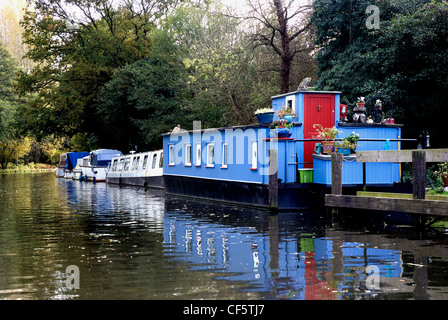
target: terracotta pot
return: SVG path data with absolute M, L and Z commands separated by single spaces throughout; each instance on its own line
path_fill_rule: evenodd
M 448 186 L 448 174 L 442 174 L 441 176 L 445 187 Z

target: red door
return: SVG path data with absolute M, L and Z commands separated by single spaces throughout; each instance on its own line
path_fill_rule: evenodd
M 315 124 L 320 124 L 325 127 L 333 127 L 335 123 L 335 108 L 334 110 L 335 102 L 335 96 L 331 94 L 305 94 L 304 99 L 304 139 L 312 139 L 313 134 L 316 137 L 317 133 L 313 126 Z M 304 142 L 304 162 L 313 162 L 312 154 L 314 154 L 315 142 Z M 307 164 L 304 168 L 312 168 L 313 164 Z

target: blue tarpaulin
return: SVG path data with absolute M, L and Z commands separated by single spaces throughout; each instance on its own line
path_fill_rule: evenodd
M 66 162 L 65 169 L 69 170 L 73 170 L 77 163 L 78 158 L 82 158 L 89 155 L 89 152 L 71 152 L 66 154 Z
M 96 150 L 91 152 L 90 155 L 91 165 L 94 166 L 108 166 L 112 159 L 112 158 L 121 156 L 123 155 L 120 151 L 116 150 L 106 149 L 99 149 L 101 150 Z

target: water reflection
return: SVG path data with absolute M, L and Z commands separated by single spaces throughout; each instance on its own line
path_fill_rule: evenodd
M 229 226 L 220 222 L 194 218 L 184 212 L 169 211 L 165 217 L 164 237 L 166 246 L 166 252 L 171 253 L 173 258 L 190 263 L 193 270 L 212 270 L 218 274 L 218 278 L 233 281 L 245 281 L 250 284 L 253 290 L 263 294 L 263 298 L 318 299 L 339 299 L 354 295 L 377 294 L 379 290 L 367 290 L 365 283 L 367 277 L 366 268 L 371 265 L 378 266 L 380 278 L 386 284 L 386 278 L 400 278 L 403 273 L 403 264 L 400 251 L 370 247 L 368 243 L 354 242 L 344 242 L 336 231 L 331 237 L 318 237 L 313 233 L 303 232 L 296 233 L 294 228 L 282 228 L 279 232 L 279 222 L 283 216 L 270 216 L 264 217 L 268 222 L 264 229 L 259 230 L 246 226 L 233 227 L 229 231 Z
M 443 230 L 428 229 L 423 233 L 411 227 L 385 228 L 388 224 L 380 220 L 377 227 L 372 224 L 355 223 L 348 215 L 310 212 L 288 213 L 272 216 L 265 212 L 193 201 L 167 195 L 163 191 L 121 187 L 59 179 L 55 179 L 53 175 L 40 174 L 36 175 L 0 175 L 0 299 L 305 299 L 447 299 L 448 277 L 448 260 L 447 237 Z M 66 267 L 76 265 L 80 272 L 80 290 L 69 290 L 66 285 Z

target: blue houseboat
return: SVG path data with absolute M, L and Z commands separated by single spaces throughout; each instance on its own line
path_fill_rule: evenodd
M 291 108 L 295 114 L 289 137 L 279 138 L 267 124 L 261 124 L 211 129 L 202 129 L 200 122 L 195 122 L 193 131 L 175 130 L 163 135 L 163 151 L 166 156 L 163 166 L 166 192 L 192 197 L 264 207 L 268 207 L 269 187 L 269 155 L 272 149 L 278 151 L 278 209 L 298 209 L 309 208 L 312 204 L 314 195 L 331 185 L 331 155 L 314 153 L 317 141 L 311 141 L 316 134 L 315 123 L 327 127 L 336 127 L 340 132 L 336 138 L 341 139 L 354 132 L 359 134 L 363 140 L 359 141 L 357 150 L 382 150 L 386 147 L 392 150 L 399 150 L 401 146 L 398 140 L 401 136 L 401 125 L 385 124 L 349 123 L 342 120 L 345 116 L 341 111 L 340 92 L 298 91 L 272 97 L 272 108 L 277 112 L 284 106 Z M 366 165 L 366 186 L 390 187 L 401 180 L 400 165 L 391 163 L 375 163 Z M 362 163 L 356 163 L 356 155 L 344 156 L 343 169 L 343 186 L 359 187 L 364 183 Z M 305 180 L 306 172 L 313 175 Z

